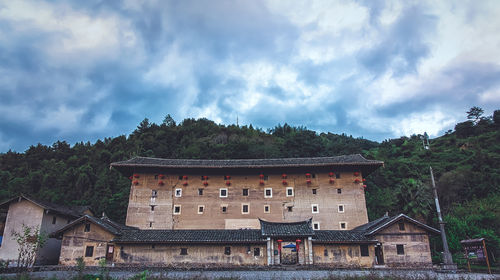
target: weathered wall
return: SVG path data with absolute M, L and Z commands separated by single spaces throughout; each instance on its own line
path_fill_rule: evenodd
M 368 268 L 373 266 L 374 262 L 374 248 L 373 244 L 368 246 L 369 252 L 369 256 L 361 256 L 360 249 L 360 245 L 332 244 L 317 244 L 313 243 L 314 264 L 321 265 L 326 265 L 334 267 L 359 267 Z
M 30 227 L 35 227 L 40 229 L 42 220 L 45 211 L 40 207 L 24 199 L 19 202 L 12 202 L 9 207 L 6 220 L 4 234 L 2 244 L 0 248 L 0 259 L 5 260 L 17 260 L 18 256 L 18 249 L 19 247 L 17 243 L 13 238 L 12 231 L 18 232 L 18 233 L 22 232 L 22 226 L 23 224 Z
M 266 174 L 268 178 L 263 185 L 259 184 L 259 172 L 251 170 L 252 174 L 231 174 L 230 185 L 226 185 L 223 174 L 167 174 L 165 178 L 155 179 L 155 174 L 139 174 L 139 178 L 134 178 L 138 185 L 131 184 L 131 189 L 126 224 L 144 229 L 219 229 L 241 227 L 254 228 L 258 217 L 270 221 L 282 221 L 286 222 L 301 221 L 312 217 L 314 222 L 319 222 L 321 230 L 340 230 L 339 222 L 346 222 L 347 230 L 368 222 L 364 191 L 361 183 L 354 183 L 356 179 L 362 180 L 361 174 L 356 177 L 353 172 L 340 172 L 341 177 L 331 184 L 328 172 L 316 173 L 315 178 L 311 178 L 311 184 L 306 183 L 305 173 L 288 174 L 286 179 L 287 185 L 283 185 L 282 173 Z M 227 188 L 229 197 L 220 197 L 219 188 Z M 181 213 L 177 215 L 172 215 L 174 205 L 181 205 Z M 242 213 L 242 203 L 249 203 L 249 214 Z M 272 197 L 264 197 L 265 188 L 272 188 Z M 293 187 L 294 196 L 287 196 L 286 187 Z M 202 175 L 209 175 L 208 186 L 203 184 Z M 312 204 L 318 204 L 319 213 L 312 213 Z M 181 197 L 175 197 L 175 189 L 182 189 Z M 157 197 L 153 200 L 151 196 L 153 189 L 158 191 Z M 344 213 L 339 213 L 338 208 L 340 204 L 344 204 Z M 202 214 L 197 213 L 200 205 L 205 206 Z M 249 196 L 242 196 L 245 188 L 249 189 Z M 178 179 L 182 175 L 188 175 L 188 180 Z M 269 213 L 265 213 L 264 208 L 267 204 L 270 208 Z M 221 211 L 223 206 L 228 207 L 226 212 Z M 159 186 L 158 181 L 163 181 L 165 185 Z M 288 212 L 288 206 L 292 206 L 292 212 Z M 337 193 L 338 188 L 342 189 L 342 194 Z M 202 189 L 204 194 L 200 195 L 198 189 Z M 312 189 L 317 189 L 314 195 Z M 153 212 L 151 205 L 155 205 Z M 186 181 L 187 185 L 182 184 Z
M 63 236 L 59 260 L 59 264 L 64 265 L 76 265 L 76 259 L 79 257 L 83 257 L 86 265 L 92 266 L 96 266 L 101 258 L 105 258 L 108 242 L 114 238 L 115 236 L 96 225 L 91 223 L 90 232 L 84 232 L 85 225 L 82 223 L 66 231 Z M 94 246 L 93 254 L 92 257 L 85 257 L 85 251 L 87 246 Z
M 267 261 L 266 248 L 265 244 L 231 245 L 232 244 L 220 245 L 199 245 L 191 244 L 187 245 L 157 244 L 152 249 L 152 244 L 137 245 L 131 244 L 117 244 L 114 257 L 115 263 L 148 264 L 168 265 L 175 264 L 232 265 L 266 265 Z M 231 247 L 231 255 L 225 255 L 224 251 L 226 246 Z M 181 248 L 188 248 L 187 255 L 180 255 Z M 254 256 L 254 248 L 260 248 L 260 256 Z
M 382 245 L 385 264 L 390 267 L 431 267 L 432 265 L 431 255 L 428 235 L 426 231 L 410 223 L 405 223 L 405 231 L 400 231 L 397 223 L 396 223 L 374 236 Z M 400 244 L 404 246 L 404 255 L 398 255 L 396 245 Z
M 37 255 L 37 259 L 36 264 L 44 265 L 51 264 L 56 264 L 58 263 L 61 246 L 61 241 L 55 238 L 48 238 L 44 246 Z M 73 219 L 68 217 L 48 212 L 44 214 L 41 225 L 41 231 L 49 234 L 60 229 L 65 226 Z M 55 224 L 52 224 L 54 215 L 56 218 Z

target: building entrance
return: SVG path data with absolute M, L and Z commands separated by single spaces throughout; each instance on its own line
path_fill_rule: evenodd
M 289 265 L 293 264 L 297 264 L 298 260 L 298 256 L 296 248 L 296 243 L 294 242 L 287 242 L 283 247 L 281 253 L 281 264 Z

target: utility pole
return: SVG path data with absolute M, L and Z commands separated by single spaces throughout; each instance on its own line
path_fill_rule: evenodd
M 438 217 L 440 228 L 440 232 L 443 245 L 443 260 L 442 269 L 444 270 L 457 271 L 457 265 L 453 263 L 452 255 L 449 250 L 447 239 L 445 231 L 445 223 L 443 220 L 440 207 L 437 190 L 433 173 L 433 170 L 429 163 L 429 168 L 430 172 L 433 191 Z M 425 133 L 423 141 L 424 149 L 429 150 L 429 143 L 427 133 Z

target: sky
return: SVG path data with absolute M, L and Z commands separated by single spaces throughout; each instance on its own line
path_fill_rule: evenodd
M 114 1 L 50 1 L 0 0 L 0 152 L 11 150 L 21 152 L 38 143 L 49 145 L 60 139 L 73 144 L 131 133 L 145 117 L 159 125 L 168 113 L 178 122 L 186 118 L 207 118 L 221 124 L 252 125 L 265 130 L 284 123 L 321 132 L 343 133 L 376 141 L 426 132 L 432 137 L 438 136 L 466 119 L 466 111 L 473 106 L 479 106 L 490 116 L 500 105 L 500 1 L 333 1 L 223 0 L 203 1 L 140 1 L 136 0 Z

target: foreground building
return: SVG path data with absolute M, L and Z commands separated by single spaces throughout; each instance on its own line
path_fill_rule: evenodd
M 271 265 L 285 264 L 322 265 L 338 267 L 371 267 L 378 265 L 397 267 L 429 267 L 431 263 L 428 235 L 440 232 L 404 215 L 388 216 L 369 222 L 366 209 L 364 177 L 383 165 L 381 161 L 367 160 L 358 154 L 334 157 L 273 159 L 229 160 L 195 160 L 136 158 L 127 161 L 112 163 L 112 167 L 131 179 L 131 188 L 127 213 L 126 225 L 119 225 L 106 218 L 82 217 L 53 234 L 63 242 L 60 259 L 61 264 L 74 265 L 77 257 L 84 257 L 86 264 L 96 264 L 99 259 L 104 258 L 116 264 L 139 264 L 162 265 L 186 264 L 195 265 Z
M 0 203 L 0 260 L 12 262 L 17 262 L 19 254 L 19 245 L 14 239 L 13 232 L 22 233 L 23 229 L 23 225 L 34 229 L 38 229 L 41 233 L 48 234 L 63 227 L 72 221 L 85 214 L 93 215 L 88 206 L 74 207 L 70 207 L 58 205 L 30 197 L 26 195 L 22 195 L 12 198 Z M 61 241 L 54 238 L 49 238 L 42 249 L 36 253 L 35 261 L 35 265 L 52 264 L 57 264 L 59 259 L 59 255 L 61 248 Z

